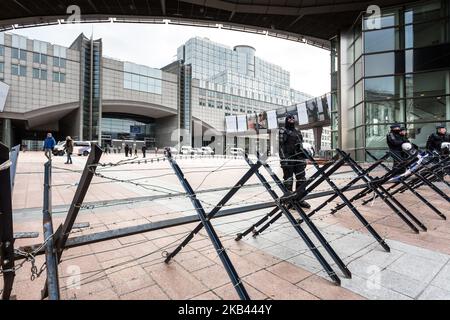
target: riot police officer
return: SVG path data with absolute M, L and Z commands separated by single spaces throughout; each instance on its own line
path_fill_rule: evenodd
M 446 142 L 450 142 L 450 136 L 447 132 L 446 127 L 442 125 L 440 125 L 436 127 L 436 132 L 431 134 L 428 139 L 426 145 L 426 149 L 432 152 L 435 151 L 439 153 L 440 154 L 442 153 L 442 149 L 441 147 L 442 143 Z
M 406 142 L 406 138 L 405 136 L 401 134 L 401 128 L 400 124 L 394 124 L 390 126 L 390 131 L 387 135 L 386 140 L 387 138 L 387 144 L 389 148 L 390 151 L 399 155 L 401 155 L 402 151 L 402 147 L 401 147 L 404 142 Z
M 404 158 L 404 154 L 403 152 L 402 145 L 409 141 L 406 137 L 406 130 L 403 130 L 403 134 L 401 134 L 402 130 L 401 125 L 397 123 L 390 126 L 390 132 L 387 134 L 386 138 L 389 149 L 392 153 L 402 158 Z M 394 162 L 393 164 L 395 168 L 397 166 L 400 164 L 400 160 L 393 158 Z
M 303 138 L 300 132 L 295 129 L 295 118 L 293 114 L 288 113 L 285 122 L 285 127 L 280 129 L 279 136 L 279 146 L 280 162 L 283 172 L 284 183 L 288 190 L 293 191 L 293 175 L 295 175 L 296 181 L 296 193 L 302 193 L 305 191 L 304 184 L 306 177 L 306 159 L 307 157 L 303 152 L 302 146 Z M 310 205 L 305 201 L 300 201 L 300 206 L 304 208 L 310 208 Z

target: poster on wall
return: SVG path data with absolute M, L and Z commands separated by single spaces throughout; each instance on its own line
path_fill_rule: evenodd
M 8 95 L 9 89 L 9 85 L 8 85 L 0 80 L 0 112 L 3 112 L 5 107 L 6 101 Z
M 268 129 L 274 129 L 278 128 L 277 118 L 276 111 L 277 110 L 272 110 L 267 112 L 267 115 Z
M 237 129 L 236 116 L 227 116 L 225 117 L 226 123 L 226 132 L 229 133 L 233 133 L 237 132 Z
M 298 121 L 299 125 L 309 124 L 308 123 L 308 115 L 306 105 L 305 103 L 302 103 L 298 105 L 297 104 Z
M 237 118 L 237 131 L 239 132 L 243 132 L 247 131 L 247 119 L 246 115 L 238 115 Z

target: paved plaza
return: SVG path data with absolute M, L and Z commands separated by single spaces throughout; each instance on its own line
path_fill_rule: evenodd
M 347 280 L 322 247 L 318 247 L 342 280 L 341 286 L 334 285 L 288 221 L 282 217 L 257 237 L 247 236 L 240 241 L 235 241 L 236 234 L 245 230 L 271 210 L 266 209 L 213 219 L 212 222 L 248 292 L 252 299 L 419 299 L 450 299 L 450 222 L 439 217 L 410 193 L 406 192 L 397 198 L 428 227 L 427 232 L 414 233 L 378 198 L 363 206 L 359 200 L 354 204 L 391 248 L 391 252 L 385 252 L 349 209 L 345 208 L 331 216 L 330 209 L 340 201 L 335 200 L 313 217 L 313 221 L 353 274 Z M 239 299 L 207 235 L 203 230 L 168 264 L 164 264 L 164 253 L 172 251 L 197 223 L 153 231 L 69 249 L 64 252 L 59 269 L 61 299 Z M 149 161 L 160 157 L 152 154 L 144 161 L 126 165 L 98 167 L 98 171 L 106 178 L 94 177 L 76 222 L 89 222 L 89 227 L 73 230 L 72 237 L 170 219 L 195 215 L 193 208 L 167 161 Z M 14 231 L 39 232 L 40 238 L 16 240 L 16 247 L 42 242 L 43 173 L 45 158 L 42 152 L 20 153 L 13 195 Z M 192 159 L 176 159 L 208 213 L 249 168 L 243 159 L 224 158 Z M 65 157 L 55 157 L 53 161 L 52 186 L 53 219 L 55 229 L 63 222 L 79 181 L 87 157 L 74 157 L 74 165 L 65 165 Z M 13 293 L 17 299 L 39 299 L 45 280 L 45 271 L 31 282 L 31 263 L 27 262 L 17 272 Z M 245 186 L 226 204 L 226 209 L 272 201 L 270 197 L 256 177 L 252 177 Z M 450 218 L 449 203 L 425 187 L 419 189 L 421 194 Z M 340 173 L 332 177 L 335 183 L 343 187 L 354 175 L 344 166 Z M 104 154 L 100 161 L 107 164 L 126 159 L 122 154 Z M 277 175 L 282 176 L 277 159 L 268 159 Z M 324 197 L 308 200 L 313 207 L 325 201 Z M 35 263 L 38 269 L 43 265 L 44 257 L 38 256 Z M 324 182 L 314 192 L 331 190 Z M 449 189 L 443 183 L 439 188 L 448 193 Z M 308 166 L 308 177 L 314 172 L 314 168 Z M 306 225 L 304 230 L 315 240 Z M 349 197 L 357 191 L 346 192 Z M 261 173 L 271 180 L 262 168 Z

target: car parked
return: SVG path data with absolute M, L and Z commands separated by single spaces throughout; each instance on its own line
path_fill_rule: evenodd
M 191 151 L 191 155 L 201 155 L 202 153 L 201 148 L 192 148 Z
M 53 155 L 58 156 L 63 156 L 65 153 L 65 147 L 66 141 L 59 141 L 55 147 L 54 147 L 52 151 Z
M 75 155 L 82 156 L 88 156 L 91 150 L 91 143 L 88 141 L 74 141 L 73 146 L 74 144 L 73 150 L 73 154 Z
M 214 152 L 212 148 L 210 147 L 202 147 L 201 150 L 203 155 L 214 155 Z
M 181 154 L 186 155 L 192 155 L 193 153 L 193 148 L 190 146 L 182 146 L 180 152 Z
M 244 150 L 241 148 L 230 148 L 230 154 L 236 156 L 242 155 L 244 154 Z

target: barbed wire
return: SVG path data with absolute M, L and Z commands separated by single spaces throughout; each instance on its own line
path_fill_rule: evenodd
M 39 276 L 45 269 L 46 265 L 44 262 L 39 271 L 35 265 L 35 254 L 42 249 L 53 235 L 50 235 L 40 247 L 28 253 L 17 249 L 15 250 L 16 254 L 23 256 L 26 259 L 12 270 L 3 270 L 3 272 L 14 272 L 20 269 L 27 262 L 32 262 L 31 279 L 33 280 Z M 137 186 L 146 187 L 150 190 L 171 196 L 172 194 L 167 191 L 179 193 L 179 191 L 146 183 L 138 183 L 125 179 L 120 179 L 103 175 L 102 173 L 96 172 L 92 172 L 97 176 L 101 178 L 111 180 L 111 182 L 122 182 L 132 183 Z M 101 272 L 127 265 L 130 263 L 135 262 L 156 253 L 161 250 L 169 248 L 178 241 L 184 238 L 183 236 L 153 251 L 138 257 L 133 257 L 132 259 L 115 264 L 106 268 L 99 269 L 98 271 Z M 329 244 L 355 233 L 374 223 L 377 223 L 391 216 L 387 215 L 362 226 L 352 230 L 332 240 L 326 242 Z M 103 168 L 134 164 L 136 163 L 140 164 L 142 161 L 137 161 L 134 159 L 127 160 L 129 159 L 113 163 L 96 164 L 95 167 L 101 166 Z M 207 172 L 207 174 L 195 190 L 200 188 L 205 181 L 212 173 L 221 171 L 222 170 L 232 170 L 222 168 L 232 159 L 230 159 L 212 171 L 194 171 L 189 173 L 194 173 Z M 253 194 L 249 198 L 242 199 L 235 203 L 230 203 L 220 207 L 248 204 L 250 199 L 258 197 L 268 191 L 264 189 L 261 193 Z M 275 232 L 281 229 L 284 229 L 289 222 L 284 222 L 266 231 L 265 234 L 270 234 L 270 232 Z M 375 243 L 379 243 L 377 241 L 373 241 L 347 257 L 353 256 Z M 223 225 L 246 221 L 240 218 L 234 222 L 233 220 L 220 224 L 214 225 L 219 228 Z M 322 220 L 330 215 L 317 215 L 309 220 L 311 221 Z M 141 177 L 134 180 L 150 179 L 165 176 L 170 174 L 164 174 L 159 176 Z M 258 215 L 254 215 L 246 219 L 249 221 L 267 215 L 266 213 Z M 350 180 L 359 176 L 355 176 L 340 178 L 334 178 L 329 180 Z M 231 235 L 231 234 L 224 233 L 220 238 L 234 238 L 236 234 Z M 170 212 L 164 213 L 165 215 L 183 212 L 175 210 Z M 296 256 L 303 254 L 311 249 L 305 249 L 297 254 Z M 206 205 L 211 206 L 216 206 L 203 200 L 201 201 Z M 115 224 L 115 222 L 110 224 L 100 223 L 105 227 Z M 289 182 L 293 180 L 293 177 L 286 180 L 282 180 L 282 182 Z M 351 208 L 358 208 L 364 205 L 354 206 L 353 203 Z M 410 205 L 415 206 L 422 201 L 418 201 Z M 201 208 L 192 208 L 187 210 L 190 211 L 196 210 Z M 175 234 L 169 234 L 164 237 L 173 237 Z M 263 187 L 265 183 L 261 183 L 256 187 Z M 130 221 L 141 219 L 147 217 L 139 217 L 134 219 Z M 320 191 L 331 191 L 332 189 L 328 188 Z M 147 240 L 132 245 L 140 244 L 151 240 Z M 225 245 L 223 250 L 234 250 L 231 248 L 225 248 Z M 311 181 L 308 179 L 302 179 L 299 181 Z M 190 195 L 183 195 L 188 198 L 193 197 Z M 348 265 L 353 262 L 356 258 L 347 263 Z M 197 241 L 202 241 L 208 238 L 202 238 Z M 273 184 L 276 182 L 265 182 L 268 184 Z M 328 204 L 336 204 L 333 200 Z M 154 188 L 161 188 L 166 190 L 158 190 Z M 376 198 L 374 196 L 372 204 L 373 205 Z M 321 245 L 314 248 L 321 248 L 324 246 Z M 198 247 L 197 249 L 192 249 L 192 251 L 199 251 Z M 315 168 L 310 168 L 304 172 L 306 172 Z M 150 261 L 146 261 L 141 264 L 148 263 Z M 293 226 L 300 226 L 300 224 L 296 224 Z M 69 169 L 66 171 L 75 171 L 70 169 Z M 244 167 L 248 169 L 249 165 Z M 104 277 L 109 275 L 105 273 Z M 92 254 L 96 254 L 99 252 L 91 253 Z M 162 160 L 166 158 L 158 158 Z M 313 189 L 318 192 L 320 190 Z M 257 201 L 253 203 L 261 203 Z M 182 251 L 186 253 L 190 251 Z M 97 281 L 100 279 L 96 279 L 93 281 Z M 91 273 L 95 271 L 88 271 Z M 207 246 L 210 247 L 211 243 Z M 124 222 L 123 220 L 119 222 Z M 95 274 L 90 276 L 95 276 Z

